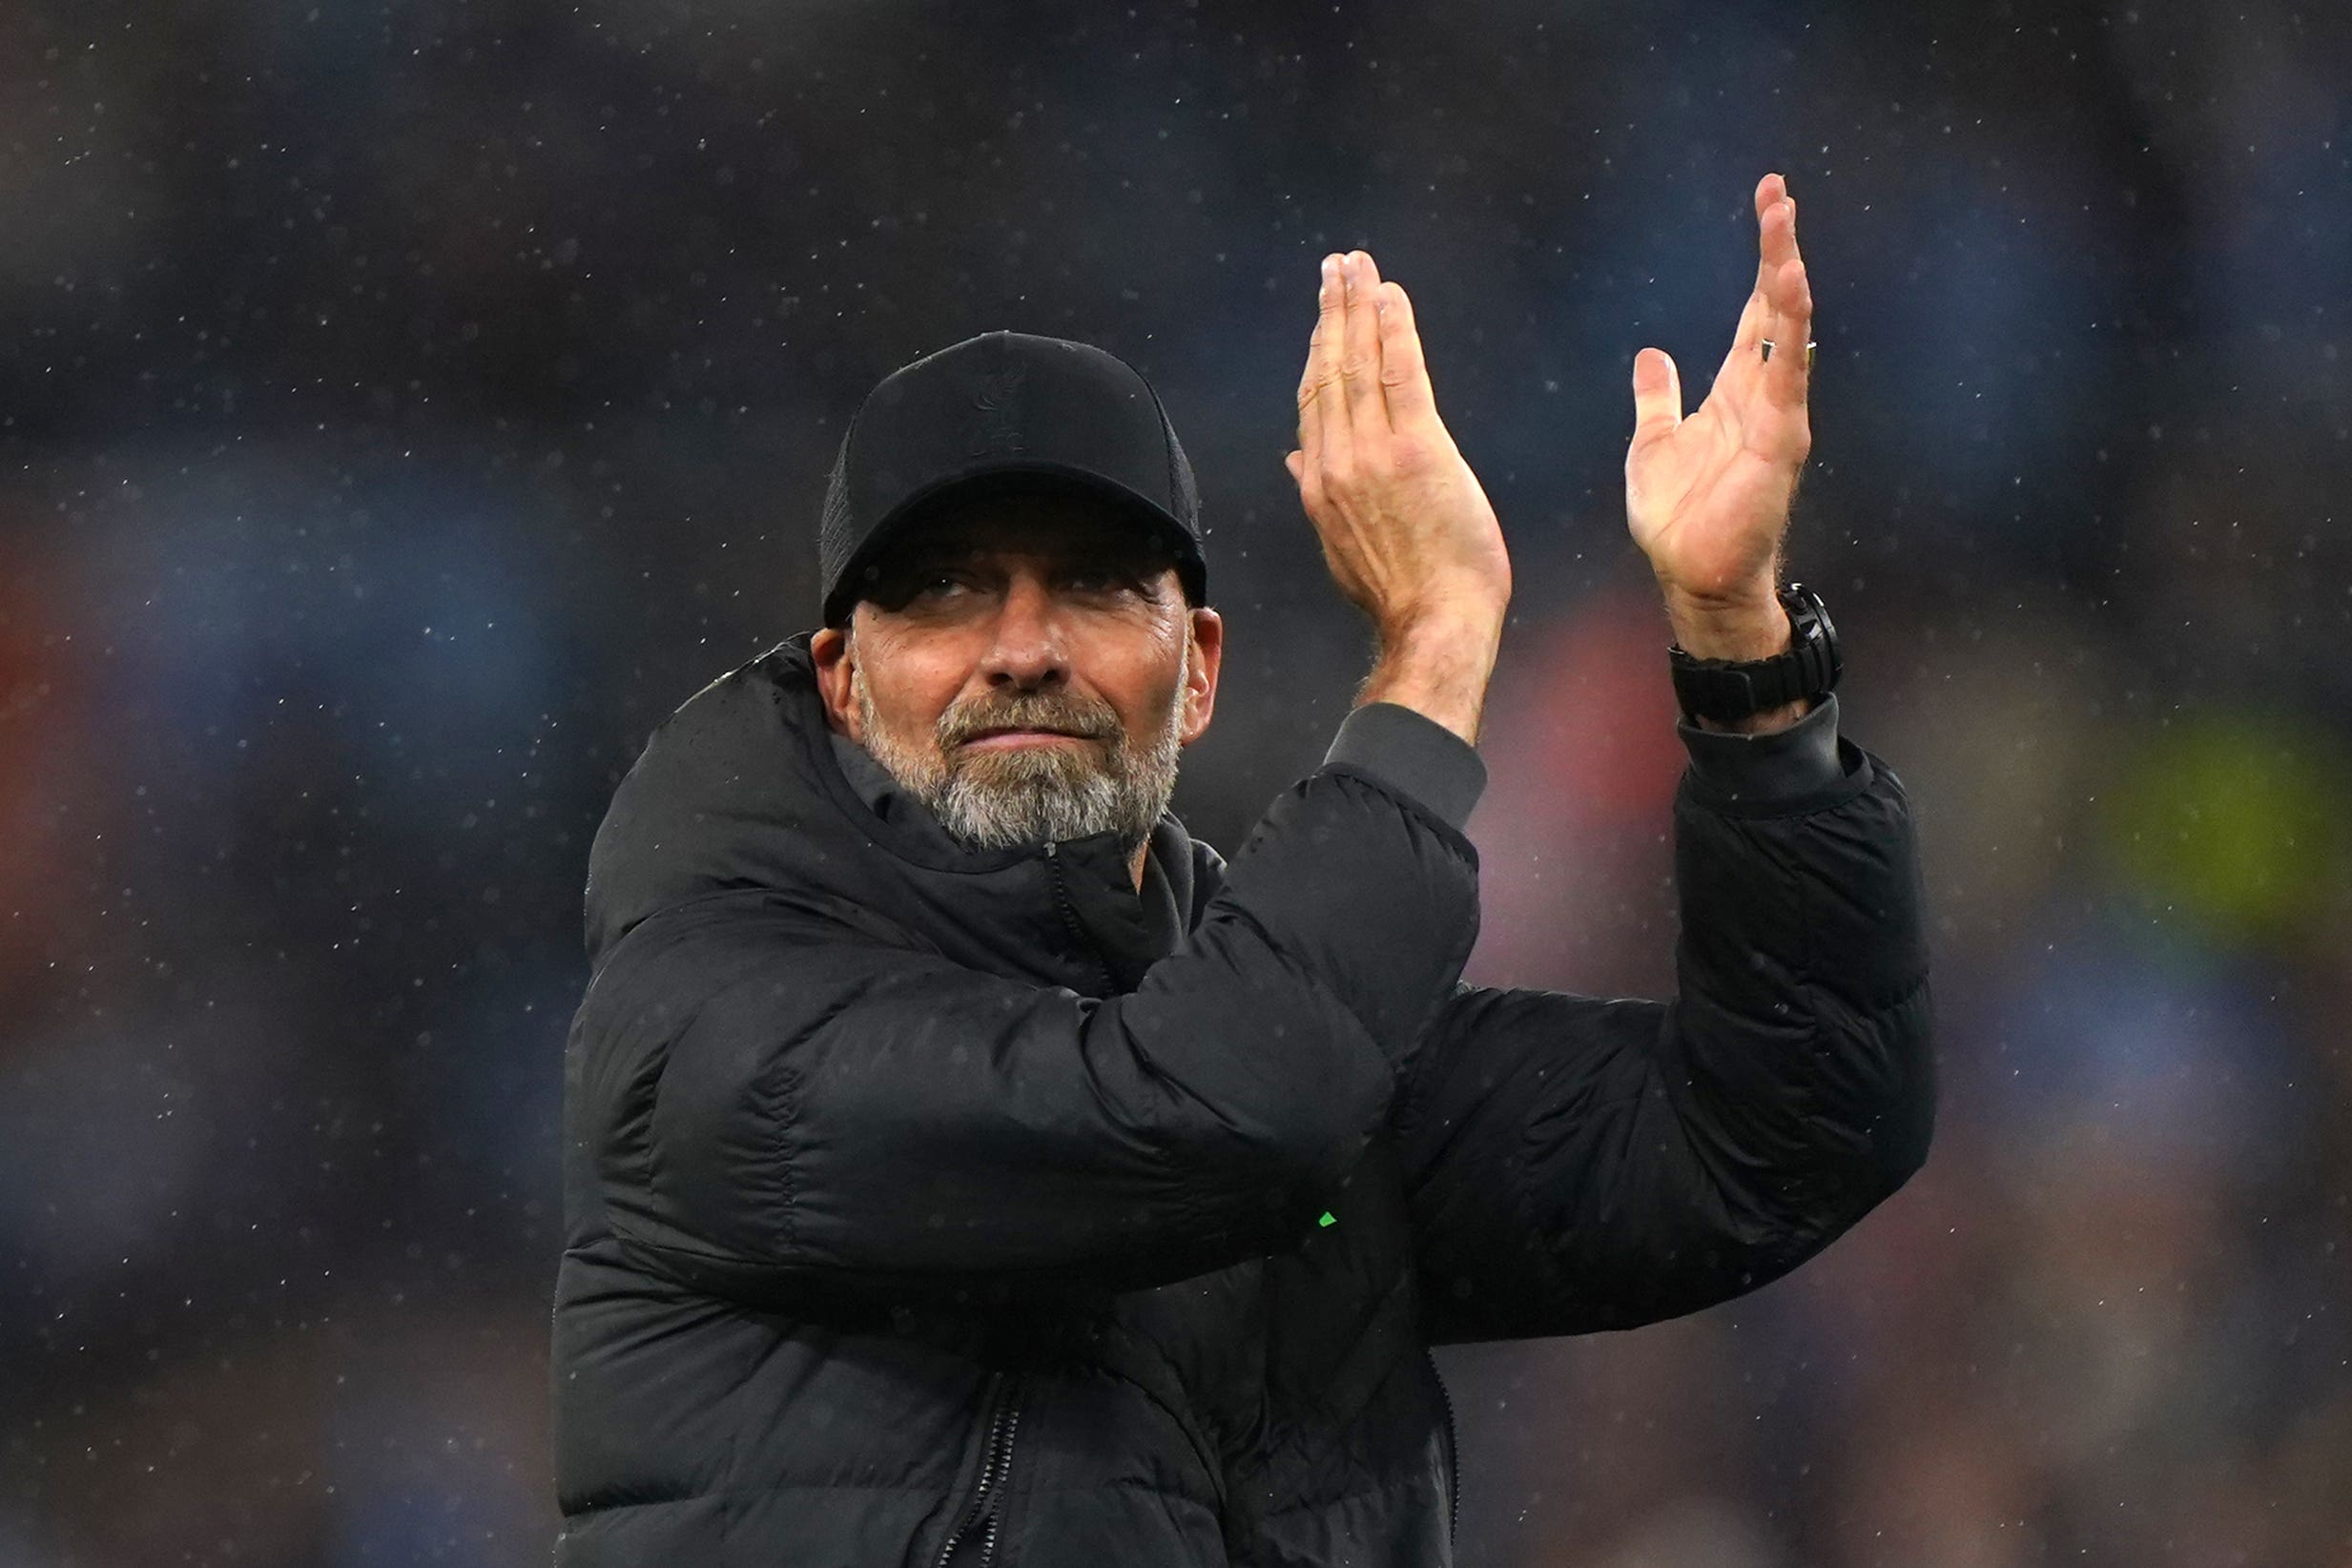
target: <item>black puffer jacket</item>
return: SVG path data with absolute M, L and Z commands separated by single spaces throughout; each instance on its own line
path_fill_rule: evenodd
M 620 789 L 593 849 L 587 907 L 593 975 L 567 1052 L 567 1222 L 552 1347 L 563 1564 L 877 1568 L 970 1558 L 1027 1568 L 1124 1564 L 1438 1564 L 1451 1561 L 1454 1434 L 1428 1345 L 1639 1325 L 1761 1286 L 1822 1248 L 1923 1160 L 1932 1113 L 1929 998 L 1913 828 L 1894 773 L 1835 732 L 1834 700 L 1766 747 L 1712 735 L 1718 766 L 1686 773 L 1674 808 L 1682 922 L 1676 1002 L 1481 990 L 1457 980 L 1476 928 L 1475 856 L 1403 755 L 1362 743 L 1280 796 L 1229 866 L 1164 819 L 1143 897 L 1107 838 L 990 856 L 954 852 L 931 823 L 858 793 L 825 725 L 800 638 L 707 686 L 662 726 Z

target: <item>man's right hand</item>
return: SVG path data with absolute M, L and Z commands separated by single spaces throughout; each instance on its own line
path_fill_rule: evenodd
M 1474 744 L 1511 590 L 1511 569 L 1496 513 L 1436 412 L 1410 301 L 1400 285 L 1381 281 L 1370 255 L 1360 251 L 1323 261 L 1319 317 L 1298 394 L 1300 447 L 1286 459 L 1339 588 L 1372 618 L 1379 638 L 1380 656 L 1358 702 L 1388 701 L 1413 708 Z

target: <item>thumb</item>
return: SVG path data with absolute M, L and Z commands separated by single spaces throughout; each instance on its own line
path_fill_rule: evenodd
M 1310 469 L 1307 457 L 1303 450 L 1293 449 L 1287 454 L 1284 460 L 1285 465 L 1297 486 L 1302 505 L 1310 518 L 1313 519 L 1319 501 L 1319 477 Z
M 1677 368 L 1670 355 L 1660 349 L 1646 346 L 1637 354 L 1632 371 L 1636 419 L 1634 441 L 1639 444 L 1673 430 L 1682 420 L 1682 402 Z

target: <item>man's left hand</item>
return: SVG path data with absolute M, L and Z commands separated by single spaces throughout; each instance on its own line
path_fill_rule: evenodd
M 1798 478 L 1811 445 L 1806 402 L 1812 300 L 1795 236 L 1795 208 L 1778 173 L 1765 175 L 1753 195 L 1760 234 L 1760 263 L 1755 287 L 1740 318 L 1733 345 L 1700 409 L 1684 419 L 1678 373 L 1670 355 L 1653 346 L 1640 349 L 1634 361 L 1636 425 L 1626 460 L 1627 524 L 1659 579 L 1678 643 L 1696 656 L 1745 660 L 1771 656 L 1788 647 L 1789 623 L 1776 597 L 1780 547 Z M 1766 339 L 1775 344 L 1768 361 L 1760 349 Z

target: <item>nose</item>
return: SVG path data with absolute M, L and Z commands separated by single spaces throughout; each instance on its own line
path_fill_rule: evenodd
M 1037 572 L 1022 569 L 1011 574 L 994 628 L 995 635 L 982 670 L 991 688 L 1037 691 L 1063 684 L 1067 680 L 1067 664 L 1060 620 L 1050 588 Z

